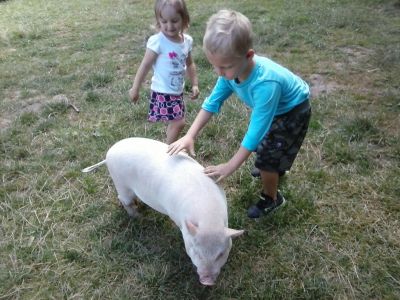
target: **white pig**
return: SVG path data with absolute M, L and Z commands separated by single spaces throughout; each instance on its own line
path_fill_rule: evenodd
M 82 170 L 82 172 L 89 172 L 106 163 L 115 186 L 120 201 L 130 216 L 136 216 L 137 212 L 133 206 L 133 200 L 138 198 L 154 209 L 169 216 L 181 230 L 187 254 L 197 268 L 200 282 L 204 285 L 214 285 L 222 267 L 226 263 L 232 244 L 231 238 L 241 235 L 244 230 L 236 230 L 228 228 L 228 219 L 226 198 L 222 189 L 211 179 L 203 173 L 203 167 L 195 160 L 183 153 L 171 156 L 167 152 L 167 145 L 161 142 L 144 138 L 128 138 L 118 142 L 109 149 L 105 160 Z

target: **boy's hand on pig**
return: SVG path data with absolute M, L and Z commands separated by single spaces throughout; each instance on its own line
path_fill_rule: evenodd
M 194 139 L 189 136 L 186 135 L 184 136 L 175 142 L 169 145 L 168 148 L 167 153 L 170 155 L 178 154 L 180 151 L 184 150 L 188 151 L 191 156 L 195 157 L 194 144 Z
M 234 171 L 227 162 L 216 166 L 209 166 L 204 169 L 204 172 L 206 175 L 215 179 L 216 183 L 218 183 L 227 177 L 231 175 Z

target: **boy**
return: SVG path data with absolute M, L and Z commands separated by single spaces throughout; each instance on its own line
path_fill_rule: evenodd
M 203 42 L 203 49 L 208 60 L 213 66 L 219 77 L 214 88 L 209 97 L 205 99 L 202 108 L 185 136 L 169 146 L 168 153 L 173 154 L 185 149 L 194 156 L 194 140 L 210 119 L 214 113 L 218 113 L 223 103 L 234 92 L 252 111 L 248 129 L 237 152 L 228 162 L 213 166 L 206 167 L 204 171 L 206 175 L 216 178 L 218 182 L 230 175 L 241 166 L 254 150 L 256 154 L 255 166 L 260 170 L 262 185 L 262 190 L 257 203 L 248 209 L 248 216 L 253 219 L 273 211 L 285 203 L 285 198 L 278 192 L 279 175 L 290 169 L 306 134 L 311 114 L 311 110 L 309 102 L 309 86 L 300 78 L 285 68 L 267 58 L 256 55 L 253 49 L 251 23 L 242 13 L 223 9 L 209 18 Z

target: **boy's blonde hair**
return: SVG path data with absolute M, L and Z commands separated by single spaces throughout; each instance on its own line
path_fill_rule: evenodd
M 253 48 L 253 35 L 251 23 L 247 17 L 240 13 L 232 10 L 221 10 L 211 16 L 207 23 L 206 31 L 203 40 L 203 50 L 211 54 L 216 54 L 227 57 L 240 57 L 247 54 L 248 50 Z
M 189 27 L 190 21 L 190 17 L 184 0 L 156 0 L 154 8 L 156 19 L 156 26 L 159 30 L 160 26 L 159 19 L 161 16 L 162 9 L 167 5 L 170 5 L 174 7 L 179 15 L 181 16 L 182 20 L 182 30 L 184 31 L 188 29 Z

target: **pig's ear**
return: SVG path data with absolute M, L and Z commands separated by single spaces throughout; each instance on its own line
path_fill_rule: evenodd
M 244 230 L 237 230 L 229 228 L 225 228 L 226 235 L 232 238 L 235 238 L 243 234 L 244 232 Z
M 196 235 L 198 228 L 198 226 L 190 221 L 186 220 L 185 219 L 185 224 L 189 232 L 192 236 Z

